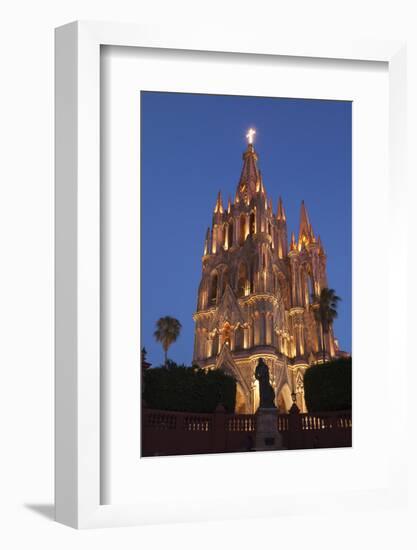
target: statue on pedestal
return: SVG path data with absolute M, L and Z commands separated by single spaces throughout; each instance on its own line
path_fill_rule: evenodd
M 259 390 L 260 404 L 255 416 L 256 420 L 255 435 L 255 443 L 254 450 L 278 450 L 283 449 L 282 441 L 282 437 L 278 430 L 278 426 L 277 422 L 278 412 L 274 402 L 275 398 L 275 393 L 270 381 L 268 366 L 262 358 L 260 358 L 255 370 L 255 377 L 259 382 Z
M 256 367 L 255 372 L 255 378 L 259 381 L 260 409 L 275 409 L 276 407 L 274 403 L 275 393 L 273 388 L 270 382 L 268 365 L 264 361 L 262 358 L 260 358 Z

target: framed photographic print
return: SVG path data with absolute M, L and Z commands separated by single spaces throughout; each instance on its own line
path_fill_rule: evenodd
M 393 474 L 392 462 L 402 456 L 404 409 L 395 409 L 387 422 L 377 422 L 375 411 L 385 409 L 392 398 L 389 381 L 393 363 L 398 374 L 404 368 L 401 327 L 390 313 L 399 292 L 394 283 L 405 276 L 404 267 L 383 262 L 401 234 L 402 146 L 404 142 L 404 44 L 387 42 L 291 43 L 267 35 L 249 44 L 238 32 L 183 34 L 105 23 L 75 23 L 56 29 L 56 507 L 57 520 L 76 527 L 274 515 L 296 506 L 359 508 L 389 502 L 405 488 L 405 477 Z M 387 447 L 385 433 L 396 425 L 397 445 Z M 387 352 L 375 362 L 375 349 L 383 345 Z M 385 296 L 385 314 L 380 315 L 380 296 Z M 263 508 L 252 505 L 262 498 Z

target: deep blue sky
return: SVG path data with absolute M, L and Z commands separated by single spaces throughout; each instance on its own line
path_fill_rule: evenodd
M 183 326 L 180 338 L 169 350 L 169 357 L 179 363 L 191 364 L 194 326 L 192 315 L 195 310 L 201 273 L 201 260 L 206 229 L 210 225 L 217 193 L 220 189 L 225 203 L 229 194 L 234 197 L 242 165 L 242 153 L 246 147 L 246 134 L 249 127 L 256 128 L 255 148 L 257 152 L 267 194 L 272 198 L 275 212 L 279 195 L 282 196 L 287 216 L 288 236 L 294 229 L 297 236 L 301 199 L 305 201 L 315 235 L 320 235 L 327 255 L 329 284 L 342 299 L 334 329 L 343 350 L 351 351 L 351 102 L 141 92 L 141 133 L 142 139 L 141 162 L 141 312 L 142 316 L 141 343 L 148 351 L 148 359 L 156 366 L 163 362 L 162 348 L 153 339 L 156 319 L 167 314 L 178 318 Z

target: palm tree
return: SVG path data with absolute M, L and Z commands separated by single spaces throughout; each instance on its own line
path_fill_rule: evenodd
M 322 340 L 323 362 L 324 364 L 326 355 L 325 344 L 325 336 L 328 332 L 333 322 L 338 316 L 337 308 L 338 306 L 338 302 L 342 299 L 336 295 L 334 289 L 322 288 L 319 298 L 313 295 L 312 299 L 313 303 L 313 308 L 315 319 L 320 323 Z
M 159 319 L 156 324 L 156 329 L 154 335 L 156 341 L 161 342 L 164 352 L 164 357 L 165 367 L 167 364 L 167 352 L 170 345 L 176 341 L 180 333 L 182 326 L 180 322 L 175 318 L 168 316 L 166 316 Z

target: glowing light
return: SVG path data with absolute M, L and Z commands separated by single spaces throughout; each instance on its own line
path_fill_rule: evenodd
M 249 144 L 253 144 L 253 138 L 256 133 L 256 131 L 252 128 L 250 128 L 246 136 L 247 139 Z

